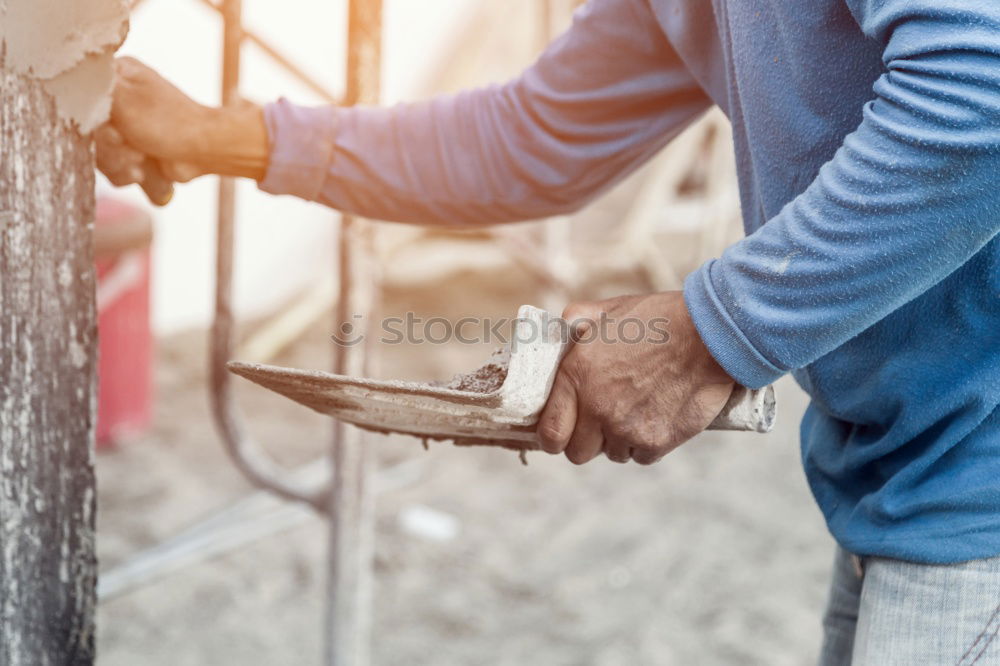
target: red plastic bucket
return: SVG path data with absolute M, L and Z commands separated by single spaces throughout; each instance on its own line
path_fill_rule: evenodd
M 97 203 L 94 236 L 98 283 L 97 292 L 99 348 L 98 377 L 98 412 L 96 432 L 98 449 L 106 449 L 125 439 L 139 434 L 147 428 L 151 418 L 152 396 L 152 361 L 153 345 L 150 322 L 150 249 L 152 230 L 150 216 L 141 209 L 109 197 L 99 197 Z

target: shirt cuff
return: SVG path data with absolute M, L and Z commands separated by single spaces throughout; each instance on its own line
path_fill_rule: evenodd
M 753 389 L 762 388 L 774 382 L 787 372 L 775 366 L 758 351 L 732 319 L 717 294 L 711 280 L 711 269 L 716 260 L 710 260 L 686 278 L 684 288 L 685 301 L 690 315 L 704 343 L 714 358 L 732 378 L 745 387 Z
M 264 115 L 269 141 L 269 164 L 264 178 L 258 184 L 259 189 L 272 194 L 289 194 L 314 202 L 318 197 L 330 167 L 334 153 L 336 114 L 335 107 L 307 107 L 294 105 L 284 98 L 264 106 Z

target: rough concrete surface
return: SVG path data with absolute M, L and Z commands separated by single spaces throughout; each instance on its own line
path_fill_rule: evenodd
M 795 385 L 784 379 L 777 386 L 781 412 L 772 434 L 714 432 L 703 435 L 651 467 L 614 464 L 602 459 L 581 467 L 541 453 L 529 453 L 526 468 L 511 451 L 432 444 L 426 453 L 416 438 L 376 437 L 373 443 L 380 469 L 408 460 L 425 463 L 418 482 L 377 498 L 374 664 L 501 665 L 804 666 L 815 662 L 832 545 L 806 487 L 799 461 L 797 431 L 804 398 Z M 319 518 L 113 600 L 99 607 L 99 652 L 103 666 L 221 666 L 253 664 L 320 665 L 326 534 L 324 523 Z M 100 552 L 104 569 L 204 518 L 250 491 L 223 455 L 208 419 L 204 383 L 204 334 L 198 333 L 162 341 L 155 429 L 151 434 L 98 459 Z M 540 301 L 526 275 L 462 275 L 440 285 L 389 292 L 384 303 L 385 317 L 411 311 L 422 317 L 509 316 L 520 303 Z M 303 464 L 326 448 L 329 420 L 281 397 L 244 382 L 238 392 L 252 432 L 288 465 Z M 487 358 L 493 345 L 380 346 L 382 375 L 410 380 L 447 379 Z M 306 339 L 273 362 L 288 366 L 320 366 L 330 352 L 328 324 L 319 321 Z M 458 535 L 445 541 L 417 534 L 406 526 L 415 506 L 455 517 Z M 626 277 L 604 276 L 586 295 L 596 299 L 641 288 Z
M 8 0 L 0 3 L 0 664 L 7 666 L 89 665 L 94 651 L 95 580 L 93 431 L 95 406 L 96 326 L 94 267 L 91 232 L 95 205 L 92 143 L 83 134 L 106 110 L 111 68 L 110 52 L 119 41 L 127 17 L 123 4 L 96 1 L 54 2 Z M 53 95 L 52 83 L 72 89 Z

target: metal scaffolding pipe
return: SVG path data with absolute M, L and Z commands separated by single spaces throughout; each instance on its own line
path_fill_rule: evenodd
M 337 104 L 341 100 L 325 86 L 297 65 L 280 51 L 253 31 L 241 25 L 242 39 L 248 41 L 257 47 L 287 72 L 327 102 Z M 226 11 L 224 2 L 216 2 L 212 0 L 198 0 L 204 5 L 225 16 Z
M 331 451 L 333 477 L 329 506 L 330 520 L 327 638 L 327 663 L 333 666 L 363 666 L 369 663 L 372 608 L 372 564 L 374 533 L 374 503 L 369 481 L 372 462 L 366 451 L 361 432 L 338 421 L 335 425 Z M 377 291 L 372 247 L 373 229 L 369 222 L 343 215 L 338 243 L 340 295 L 337 304 L 334 324 L 337 331 L 348 332 L 347 327 L 367 326 Z M 379 97 L 381 56 L 382 0 L 348 0 L 348 48 L 345 104 L 376 103 Z M 335 346 L 334 373 L 363 376 L 373 369 L 365 342 L 354 346 Z

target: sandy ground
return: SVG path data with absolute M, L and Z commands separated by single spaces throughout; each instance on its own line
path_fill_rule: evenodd
M 790 381 L 779 384 L 779 423 L 772 435 L 706 433 L 653 467 L 620 466 L 602 459 L 582 467 L 535 453 L 524 468 L 512 452 L 433 445 L 426 453 L 415 439 L 374 437 L 370 443 L 383 469 L 405 460 L 421 461 L 419 480 L 378 496 L 373 662 L 379 664 L 803 665 L 815 661 L 832 544 L 807 489 L 799 463 L 796 426 L 806 400 Z M 316 516 L 294 528 L 194 566 L 101 604 L 99 614 L 99 662 L 105 666 L 321 664 L 326 524 Z M 99 457 L 99 526 L 101 567 L 105 571 L 252 492 L 225 457 L 210 424 L 206 398 L 204 333 L 160 341 L 156 417 L 153 432 Z M 539 302 L 528 278 L 467 274 L 444 286 L 393 291 L 386 296 L 386 314 L 409 310 L 428 316 L 510 316 L 521 302 Z M 330 422 L 241 380 L 240 398 L 255 434 L 286 464 L 301 464 L 323 453 Z M 421 346 L 382 349 L 382 375 L 414 379 L 446 379 L 486 358 L 489 346 Z M 405 529 L 399 516 L 416 505 L 453 515 L 460 527 L 456 538 L 440 542 Z M 330 326 L 320 323 L 277 363 L 322 369 L 328 365 Z M 602 283 L 607 292 L 637 290 L 627 281 Z

